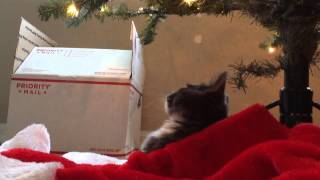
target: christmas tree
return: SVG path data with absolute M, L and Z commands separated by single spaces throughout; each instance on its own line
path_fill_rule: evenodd
M 234 74 L 230 79 L 230 83 L 234 84 L 237 88 L 246 88 L 246 79 L 253 77 L 275 77 L 282 69 L 285 75 L 284 86 L 280 93 L 280 100 L 270 104 L 270 108 L 280 104 L 281 121 L 289 126 L 292 126 L 302 121 L 311 122 L 312 105 L 319 109 L 320 106 L 312 101 L 313 92 L 309 89 L 309 70 L 311 65 L 316 65 L 318 57 L 317 48 L 319 36 L 320 4 L 319 0 L 145 0 L 145 6 L 137 9 L 130 9 L 123 3 L 111 2 L 111 0 L 50 0 L 39 7 L 39 13 L 42 20 L 47 21 L 52 18 L 56 19 L 60 18 L 65 20 L 68 26 L 78 26 L 82 22 L 92 17 L 94 17 L 102 21 L 107 17 L 117 20 L 127 20 L 139 16 L 146 16 L 146 23 L 144 29 L 140 34 L 143 44 L 150 44 L 155 38 L 157 25 L 168 16 L 173 15 L 186 16 L 195 15 L 201 13 L 211 15 L 221 15 L 228 16 L 234 11 L 238 11 L 253 18 L 257 22 L 274 33 L 273 37 L 265 41 L 261 45 L 262 48 L 267 48 L 271 51 L 276 47 L 281 48 L 283 53 L 277 57 L 275 61 L 254 61 L 248 64 L 241 63 L 230 65 L 234 70 Z

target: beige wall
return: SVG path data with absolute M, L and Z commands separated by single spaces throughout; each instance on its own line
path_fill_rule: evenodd
M 171 17 L 159 25 L 159 34 L 153 44 L 145 47 L 144 56 L 147 69 L 144 98 L 142 130 L 151 130 L 157 128 L 166 117 L 163 110 L 164 97 L 170 92 L 187 83 L 198 83 L 208 81 L 212 75 L 225 70 L 229 70 L 228 65 L 235 62 L 239 62 L 241 59 L 248 60 L 256 58 L 270 58 L 271 56 L 264 51 L 258 48 L 259 42 L 269 35 L 268 31 L 253 23 L 251 19 L 236 14 L 233 18 L 206 16 L 182 17 Z M 0 119 L 6 118 L 9 88 L 9 81 L 16 44 L 21 15 L 58 42 L 61 46 L 72 47 L 111 48 L 130 49 L 129 32 L 130 22 L 118 22 L 106 21 L 103 25 L 94 20 L 88 22 L 75 29 L 67 29 L 61 21 L 51 21 L 47 23 L 41 22 L 38 17 L 37 8 L 43 0 L 0 0 L 0 85 Z M 249 82 L 249 88 L 246 94 L 228 86 L 227 91 L 230 97 L 230 112 L 234 113 L 254 103 L 267 103 L 277 99 L 279 89 L 282 85 L 282 75 L 272 80 L 260 80 L 256 79 Z M 315 72 L 312 78 L 312 87 L 316 91 L 315 95 L 317 99 L 320 86 L 318 82 L 319 72 Z M 134 6 L 138 6 L 139 0 L 126 0 Z M 142 19 L 137 19 L 138 30 L 142 28 Z M 316 112 L 315 120 L 320 114 Z

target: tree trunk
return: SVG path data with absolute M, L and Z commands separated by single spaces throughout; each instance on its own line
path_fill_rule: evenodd
M 317 48 L 317 33 L 315 29 L 316 22 L 310 19 L 296 18 L 293 22 L 293 18 L 289 20 L 283 21 L 279 27 L 280 38 L 283 44 L 284 60 L 284 86 L 281 90 L 280 95 L 280 118 L 282 123 L 290 127 L 291 127 L 301 122 L 312 122 L 312 99 L 313 93 L 309 86 L 309 68 L 311 61 L 312 63 L 313 56 Z

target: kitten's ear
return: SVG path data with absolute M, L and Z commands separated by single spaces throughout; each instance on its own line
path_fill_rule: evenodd
M 191 88 L 195 86 L 191 84 L 186 84 L 187 89 L 188 88 Z
M 225 72 L 221 73 L 217 78 L 211 80 L 210 83 L 210 89 L 209 87 L 208 91 L 213 92 L 220 93 L 224 93 L 227 79 L 227 72 Z

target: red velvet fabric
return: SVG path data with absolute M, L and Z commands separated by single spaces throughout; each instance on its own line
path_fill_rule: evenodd
M 15 158 L 27 162 L 48 162 L 55 161 L 62 162 L 66 168 L 58 170 L 56 174 L 56 180 L 107 180 L 112 179 L 119 180 L 140 179 L 161 180 L 184 179 L 227 180 L 241 179 L 252 180 L 274 179 L 276 180 L 315 179 L 320 179 L 320 140 L 320 128 L 314 125 L 306 124 L 299 125 L 290 130 L 283 126 L 261 105 L 253 105 L 245 110 L 236 114 L 178 142 L 167 145 L 165 148 L 147 154 L 137 151 L 130 155 L 127 163 L 121 166 L 111 165 L 100 166 L 84 165 L 78 165 L 61 157 L 54 155 L 42 153 L 24 149 L 14 149 L 1 153 L 8 157 Z

